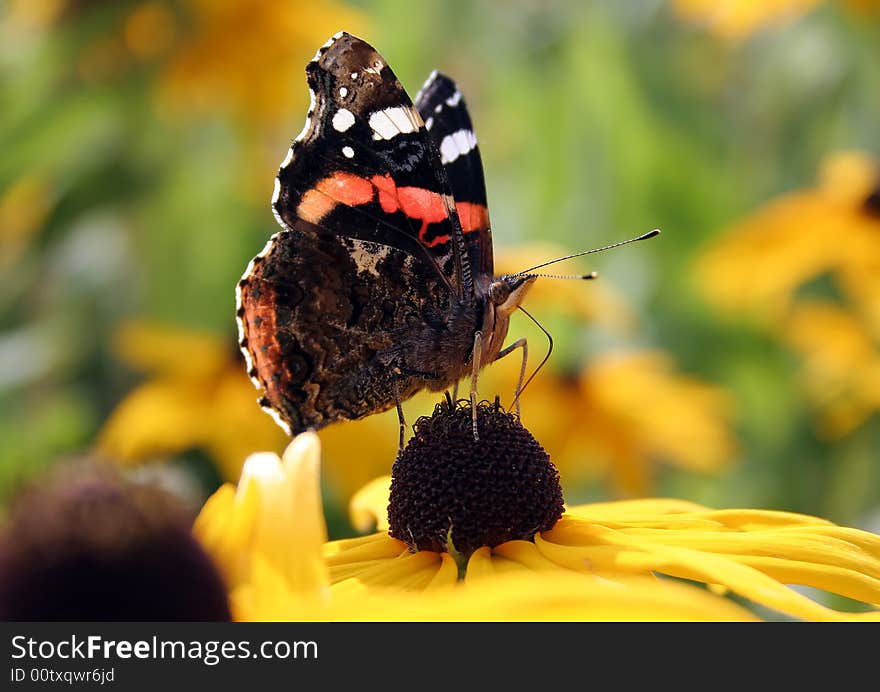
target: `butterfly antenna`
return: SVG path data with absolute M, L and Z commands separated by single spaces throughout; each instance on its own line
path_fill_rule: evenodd
M 536 269 L 577 257 L 604 251 L 624 245 L 652 238 L 660 234 L 660 229 L 654 229 L 639 236 L 598 248 L 572 254 L 539 264 L 515 274 L 512 276 L 518 276 L 528 274 Z M 586 275 L 582 278 L 596 278 Z
M 592 280 L 598 278 L 598 273 L 594 271 L 587 274 L 581 275 L 570 275 L 548 274 L 541 273 L 539 274 L 530 274 L 530 276 L 541 278 L 563 279 L 572 280 Z M 513 276 L 518 276 L 522 274 L 517 274 Z
M 552 352 L 554 343 L 551 334 L 524 308 L 521 305 L 517 308 L 524 313 L 531 320 L 538 326 L 548 339 L 548 350 L 544 358 L 526 380 L 515 396 L 513 404 L 511 408 L 515 407 L 522 393 L 537 374 L 548 361 Z

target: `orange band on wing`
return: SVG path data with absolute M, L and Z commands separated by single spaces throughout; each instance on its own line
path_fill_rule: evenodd
M 331 176 L 318 181 L 315 187 L 305 192 L 297 208 L 297 215 L 310 223 L 318 223 L 339 203 L 354 206 L 368 203 L 372 200 L 374 193 L 373 185 L 368 180 L 353 174 L 341 172 L 336 172 Z
M 447 210 L 440 194 L 425 189 L 414 187 L 402 187 L 397 190 L 401 209 L 408 217 L 420 220 L 426 223 L 439 223 L 447 218 Z
M 375 175 L 368 179 L 350 173 L 338 172 L 320 181 L 304 194 L 297 209 L 298 215 L 305 220 L 314 223 L 320 222 L 337 204 L 357 206 L 369 203 L 378 195 L 378 201 L 384 213 L 390 214 L 400 211 L 410 218 L 422 222 L 419 234 L 420 241 L 427 247 L 434 247 L 449 241 L 450 237 L 447 233 L 430 239 L 426 237 L 428 225 L 444 221 L 447 217 L 447 208 L 442 196 L 437 192 L 412 186 L 398 187 L 390 175 Z M 456 208 L 464 234 L 489 228 L 488 212 L 485 205 L 458 201 Z
M 463 232 L 466 233 L 485 229 L 489 227 L 488 211 L 485 205 L 467 202 L 456 202 L 456 208 L 462 227 Z

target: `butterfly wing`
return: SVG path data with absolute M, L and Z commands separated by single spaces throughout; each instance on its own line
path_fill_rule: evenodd
M 445 171 L 439 163 L 423 121 L 385 59 L 366 42 L 343 32 L 324 45 L 305 69 L 313 103 L 304 130 L 294 142 L 279 171 L 273 202 L 274 213 L 284 228 L 294 229 L 299 218 L 323 232 L 396 247 L 433 267 L 439 279 L 458 297 L 473 294 L 469 265 L 462 260 L 463 234 Z
M 306 124 L 280 167 L 271 204 L 282 227 L 249 266 L 237 288 L 240 340 L 254 384 L 263 392 L 261 403 L 290 434 L 342 420 L 358 418 L 393 406 L 426 386 L 436 389 L 460 378 L 479 319 L 463 234 L 446 174 L 420 116 L 384 59 L 367 43 L 343 32 L 323 46 L 306 68 L 312 103 Z M 451 314 L 461 315 L 461 305 L 474 305 L 475 313 L 453 330 L 465 336 L 449 340 Z
M 491 279 L 494 270 L 491 234 L 482 161 L 470 116 L 460 91 L 454 81 L 441 73 L 434 71 L 417 95 L 415 106 L 424 121 L 427 130 L 438 151 L 450 185 L 465 238 L 467 251 L 473 274 Z

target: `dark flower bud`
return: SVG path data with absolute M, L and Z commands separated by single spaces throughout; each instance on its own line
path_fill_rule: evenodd
M 79 464 L 58 470 L 15 498 L 0 536 L 0 621 L 221 621 L 230 619 L 226 590 L 217 569 L 190 532 L 191 521 L 173 496 L 157 487 L 130 483 L 112 470 Z

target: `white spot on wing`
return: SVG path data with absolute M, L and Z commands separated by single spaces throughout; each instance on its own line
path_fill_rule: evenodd
M 352 72 L 350 75 L 351 80 L 352 79 L 356 79 L 358 77 L 358 73 L 357 72 Z
M 453 162 L 460 156 L 467 154 L 477 146 L 477 141 L 475 136 L 471 130 L 461 129 L 450 135 L 445 136 L 440 144 L 441 162 L 444 164 Z
M 425 122 L 425 126 L 428 131 L 432 128 L 434 120 L 433 117 L 429 117 Z
M 398 134 L 415 132 L 422 124 L 421 118 L 413 108 L 408 106 L 387 108 L 370 114 L 369 123 L 374 133 L 374 139 L 380 138 L 389 140 Z
M 453 95 L 445 100 L 446 104 L 451 107 L 455 107 L 461 100 L 462 96 L 459 90 L 456 90 Z
M 354 151 L 352 147 L 348 146 L 344 146 L 342 149 L 342 153 L 348 158 L 353 158 L 354 156 Z
M 339 132 L 346 132 L 355 122 L 355 118 L 351 111 L 343 108 L 338 110 L 334 115 L 332 119 L 332 125 L 335 130 Z
M 348 93 L 348 89 L 344 86 L 339 88 L 339 93 L 340 97 L 344 98 L 346 97 Z
M 410 107 L 402 107 L 398 108 L 392 108 L 386 109 L 389 118 L 393 121 L 400 131 L 405 133 L 417 131 L 421 124 L 421 120 L 416 111 Z

